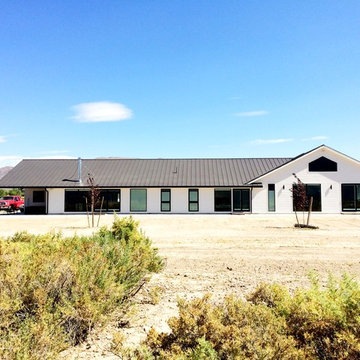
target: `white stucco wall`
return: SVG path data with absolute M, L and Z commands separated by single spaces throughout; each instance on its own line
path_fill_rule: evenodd
M 189 213 L 188 208 L 188 188 L 171 188 L 171 213 Z M 58 188 L 54 189 L 48 189 L 49 196 L 48 214 L 59 214 L 64 213 L 65 189 Z M 199 188 L 199 213 L 214 213 L 214 188 Z M 161 212 L 161 188 L 147 188 L 147 213 L 168 213 L 170 212 Z M 121 188 L 121 205 L 120 203 L 121 213 L 130 214 L 130 188 Z
M 263 184 L 263 188 L 259 189 L 254 189 L 252 199 L 253 213 L 268 213 L 268 184 L 275 184 L 275 191 L 276 213 L 292 213 L 293 210 L 291 189 L 293 184 L 296 180 L 292 174 L 295 173 L 304 184 L 321 184 L 321 199 L 322 213 L 339 213 L 342 211 L 341 196 L 341 183 L 360 183 L 360 166 L 357 162 L 352 160 L 345 156 L 326 148 L 321 148 L 313 152 L 259 179 Z M 308 163 L 322 156 L 323 156 L 338 163 L 338 172 L 308 172 Z
M 48 189 L 48 202 L 49 200 L 48 207 L 48 213 L 51 214 L 55 214 L 64 213 L 64 193 L 65 195 L 64 189 L 60 188 L 55 188 L 53 189 Z

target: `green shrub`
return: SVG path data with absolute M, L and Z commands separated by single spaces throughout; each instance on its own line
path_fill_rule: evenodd
M 211 304 L 209 295 L 191 302 L 179 301 L 179 316 L 169 319 L 170 333 L 158 333 L 151 328 L 144 344 L 151 356 L 145 357 L 143 348 L 137 355 L 138 359 L 182 360 L 187 359 L 250 359 L 279 360 L 312 359 L 331 360 L 360 359 L 360 284 L 345 274 L 340 280 L 330 277 L 326 288 L 322 289 L 314 276 L 310 290 L 299 289 L 292 295 L 283 286 L 262 284 L 244 302 L 228 296 L 222 305 L 215 306 Z
M 170 334 L 163 333 L 159 334 L 153 329 L 149 331 L 146 344 L 157 359 L 248 359 L 305 359 L 303 352 L 295 348 L 295 341 L 291 336 L 287 336 L 284 331 L 284 320 L 277 318 L 270 309 L 263 305 L 258 306 L 230 297 L 226 298 L 223 304 L 218 306 L 212 306 L 208 295 L 190 302 L 179 301 L 179 316 L 169 320 Z
M 360 359 L 360 284 L 348 275 L 344 275 L 338 281 L 331 276 L 325 289 L 322 290 L 316 277 L 312 277 L 312 285 L 309 290 L 299 289 L 291 297 L 287 290 L 277 285 L 262 285 L 247 299 L 254 304 L 264 304 L 272 309 L 276 316 L 281 317 L 286 320 L 286 332 L 295 338 L 298 348 L 302 348 L 315 359 Z
M 77 344 L 85 339 L 90 329 L 98 322 L 104 322 L 108 314 L 125 302 L 144 276 L 150 272 L 159 271 L 163 264 L 148 238 L 138 230 L 138 224 L 131 218 L 120 219 L 115 217 L 111 230 L 103 228 L 92 236 L 82 236 L 64 237 L 60 234 L 31 235 L 25 232 L 21 232 L 6 240 L 0 238 L 0 359 L 54 359 L 58 352 L 70 345 Z

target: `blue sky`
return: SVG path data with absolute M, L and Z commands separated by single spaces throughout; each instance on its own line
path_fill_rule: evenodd
M 213 157 L 253 157 L 294 156 L 324 143 L 360 160 L 359 136 L 360 132 L 360 2 L 356 0 L 276 1 L 149 0 L 69 1 L 14 1 L 1 2 L 0 10 L 0 166 L 13 165 L 22 158 L 61 157 Z

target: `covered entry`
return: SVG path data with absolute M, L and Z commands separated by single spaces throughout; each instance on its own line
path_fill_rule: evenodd
M 25 214 L 46 214 L 47 212 L 47 192 L 45 188 L 28 188 L 30 189 L 25 189 L 24 196 L 24 201 L 25 211 L 24 209 Z

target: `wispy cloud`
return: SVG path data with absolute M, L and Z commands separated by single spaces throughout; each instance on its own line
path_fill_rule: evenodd
M 74 159 L 77 157 L 72 156 L 57 154 L 59 155 L 46 155 L 39 157 L 28 156 L 16 155 L 8 155 L 0 156 L 0 167 L 9 166 L 14 166 L 24 159 Z
M 22 157 L 19 155 L 3 155 L 5 156 L 0 156 L 0 167 L 7 166 L 14 166 L 22 160 Z
M 0 143 L 3 143 L 7 141 L 6 137 L 4 136 L 0 136 Z
M 292 138 L 280 138 L 278 139 L 257 139 L 251 142 L 253 144 L 259 145 L 266 144 L 274 144 L 285 143 L 292 142 L 295 140 Z
M 132 111 L 124 105 L 119 103 L 115 103 L 104 101 L 100 102 L 93 102 L 77 104 L 71 108 L 75 111 L 75 116 L 72 118 L 80 122 L 89 122 L 93 123 L 98 122 L 111 122 L 120 121 L 132 118 Z
M 257 110 L 255 111 L 241 112 L 233 114 L 237 117 L 248 117 L 263 116 L 268 114 L 269 112 L 265 110 Z
M 74 159 L 77 157 L 65 155 L 46 155 L 39 158 L 42 159 Z
M 43 154 L 45 155 L 52 154 L 56 154 L 56 155 L 69 153 L 71 151 L 69 150 L 51 150 L 47 151 L 43 151 L 37 153 L 39 154 Z
M 316 136 L 308 138 L 303 138 L 302 141 L 310 141 L 325 140 L 329 138 L 328 136 L 320 135 L 321 136 Z

